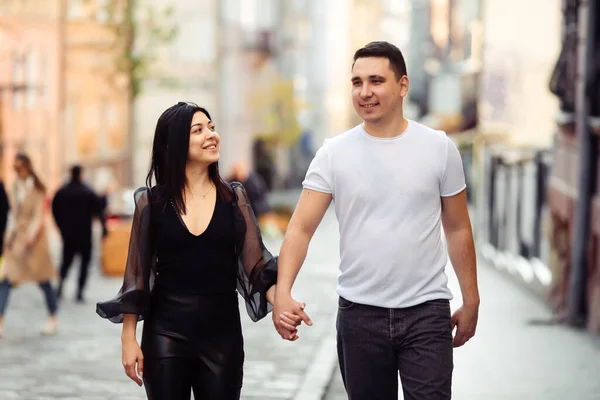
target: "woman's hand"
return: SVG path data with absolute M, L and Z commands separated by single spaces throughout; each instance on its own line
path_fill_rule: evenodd
M 143 370 L 143 353 L 135 338 L 131 338 L 122 342 L 122 362 L 127 376 L 138 384 L 138 386 L 142 386 Z M 136 366 L 137 368 L 137 374 L 136 371 Z

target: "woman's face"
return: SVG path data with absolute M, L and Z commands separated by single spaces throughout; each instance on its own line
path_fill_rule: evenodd
M 188 154 L 188 161 L 209 165 L 218 161 L 220 156 L 219 149 L 220 138 L 215 130 L 215 126 L 203 112 L 196 112 L 193 117 L 190 129 L 190 138 Z
M 23 161 L 20 159 L 16 159 L 14 163 L 14 169 L 16 173 L 17 177 L 24 180 L 25 179 L 29 176 L 29 172 Z

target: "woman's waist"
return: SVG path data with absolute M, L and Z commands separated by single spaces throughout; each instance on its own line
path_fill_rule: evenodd
M 165 304 L 181 307 L 181 309 L 201 309 L 210 307 L 216 304 L 231 305 L 238 306 L 238 295 L 235 286 L 229 287 L 219 287 L 208 284 L 204 285 L 186 285 L 190 287 L 184 287 L 174 284 L 169 285 L 168 282 L 158 282 L 157 280 L 152 291 L 151 297 L 152 303 Z
M 150 311 L 147 321 L 149 328 L 154 331 L 171 332 L 176 332 L 185 336 L 199 334 L 199 332 L 219 332 L 223 333 L 237 327 L 240 323 L 239 305 L 237 291 L 233 291 L 205 294 L 175 293 L 160 286 L 155 286 L 151 296 Z

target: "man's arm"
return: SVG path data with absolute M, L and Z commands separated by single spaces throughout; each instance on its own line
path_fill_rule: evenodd
M 288 226 L 280 252 L 278 263 L 278 276 L 275 295 L 275 301 L 273 313 L 273 321 L 276 329 L 284 339 L 293 339 L 291 327 L 282 319 L 287 315 L 300 315 L 307 325 L 312 325 L 312 323 L 299 304 L 291 296 L 292 287 L 306 257 L 310 241 L 329 206 L 332 200 L 332 195 L 308 189 L 304 189 Z
M 466 197 L 466 189 L 456 195 L 442 198 L 442 222 L 447 242 L 450 260 L 455 271 L 459 282 L 464 306 L 453 315 L 453 326 L 459 326 L 454 341 L 455 347 L 461 346 L 475 334 L 480 300 L 477 281 L 476 258 L 472 231 Z

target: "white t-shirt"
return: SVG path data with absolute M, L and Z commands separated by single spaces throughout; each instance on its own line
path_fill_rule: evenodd
M 410 307 L 433 299 L 452 299 L 444 270 L 447 263 L 447 251 L 441 236 L 441 197 L 456 195 L 466 188 L 462 162 L 458 149 L 446 134 L 409 120 L 407 130 L 395 138 L 377 138 L 370 135 L 360 125 L 338 136 L 326 140 L 311 163 L 303 183 L 304 188 L 325 193 L 332 194 L 340 231 L 340 273 L 337 291 L 339 295 L 353 302 L 388 308 Z

